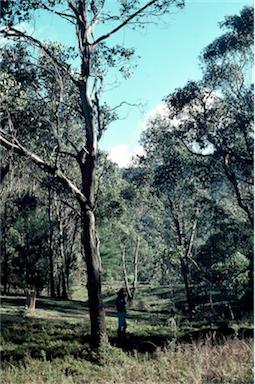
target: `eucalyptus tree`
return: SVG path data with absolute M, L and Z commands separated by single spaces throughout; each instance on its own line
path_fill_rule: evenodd
M 165 1 L 153 0 L 147 2 L 119 1 L 112 9 L 108 7 L 105 1 L 64 0 L 48 1 L 35 0 L 29 1 L 17 1 L 12 0 L 1 2 L 2 21 L 1 35 L 11 40 L 25 42 L 34 50 L 41 52 L 51 64 L 51 82 L 48 86 L 57 85 L 53 92 L 57 95 L 52 107 L 55 118 L 52 122 L 52 131 L 53 139 L 50 154 L 50 158 L 38 156 L 37 152 L 17 139 L 15 135 L 18 129 L 18 125 L 14 123 L 13 115 L 9 109 L 5 109 L 5 121 L 4 128 L 1 132 L 1 143 L 8 151 L 14 151 L 20 155 L 27 157 L 48 173 L 55 176 L 74 196 L 80 207 L 83 230 L 83 243 L 86 259 L 92 344 L 97 347 L 104 344 L 107 340 L 104 311 L 101 294 L 101 265 L 98 242 L 95 229 L 95 177 L 98 142 L 109 120 L 105 116 L 105 108 L 100 101 L 100 97 L 106 73 L 108 68 L 120 65 L 119 69 L 125 76 L 127 67 L 124 63 L 133 56 L 134 50 L 118 46 L 111 46 L 110 38 L 129 24 L 134 29 L 156 19 L 169 10 L 170 5 L 183 6 L 183 0 L 169 0 Z M 73 71 L 69 63 L 59 58 L 47 44 L 24 32 L 15 25 L 23 21 L 28 21 L 38 8 L 53 13 L 72 25 L 78 44 L 80 67 L 78 71 Z M 82 132 L 81 139 L 78 143 L 73 141 L 69 135 L 62 135 L 60 113 L 63 106 L 63 95 L 65 91 L 65 85 L 63 78 L 71 81 L 75 89 L 74 95 L 78 95 L 78 106 L 79 121 L 77 129 Z M 68 158 L 74 161 L 80 172 L 79 181 L 73 180 L 72 175 L 65 172 L 61 163 Z M 29 66 L 43 65 L 46 72 L 48 68 L 38 61 L 39 54 L 31 55 Z M 30 129 L 34 128 L 38 132 L 38 124 L 34 124 L 30 118 Z
M 125 170 L 121 169 L 107 158 L 102 152 L 99 157 L 98 168 L 99 168 L 98 181 L 96 214 L 100 239 L 100 245 L 102 260 L 107 278 L 118 280 L 123 280 L 128 292 L 129 298 L 134 300 L 137 287 L 139 281 L 151 281 L 152 277 L 156 282 L 155 273 L 155 254 L 158 248 L 155 244 L 161 240 L 158 225 L 158 217 L 155 213 L 154 207 L 156 206 L 155 197 L 150 194 L 149 185 L 149 175 L 136 165 L 131 166 Z
M 124 203 L 125 210 L 121 222 L 119 229 L 119 246 L 121 251 L 122 261 L 122 267 L 126 286 L 130 300 L 134 300 L 136 295 L 139 280 L 146 281 L 150 281 L 151 274 L 153 274 L 153 264 L 155 255 L 156 233 L 152 238 L 152 227 L 156 228 L 156 220 L 152 206 L 157 205 L 155 200 L 152 205 L 153 196 L 150 193 L 149 183 L 150 177 L 146 170 L 142 169 L 138 164 L 133 163 L 129 168 L 124 170 L 123 177 L 126 183 L 121 193 Z
M 244 7 L 239 15 L 227 16 L 221 24 L 227 31 L 205 48 L 201 55 L 201 62 L 203 70 L 203 78 L 198 82 L 190 81 L 182 88 L 177 89 L 165 99 L 169 110 L 168 116 L 174 126 L 173 133 L 188 150 L 197 156 L 206 157 L 212 169 L 214 168 L 218 179 L 221 175 L 225 190 L 229 190 L 230 196 L 234 196 L 237 204 L 245 214 L 251 227 L 253 227 L 253 83 L 252 75 L 253 55 L 253 7 Z M 250 295 L 247 299 L 248 307 L 252 304 L 253 268 L 253 259 L 252 244 L 249 243 L 249 252 L 245 255 L 249 260 L 250 275 L 249 275 Z
M 47 218 L 44 211 L 40 207 L 41 201 L 30 193 L 23 191 L 23 193 L 13 193 L 12 198 L 11 205 L 6 203 L 4 209 L 3 239 L 1 239 L 1 275 L 3 286 L 3 290 L 6 294 L 10 289 L 25 291 L 34 290 L 39 293 L 48 286 L 48 240 L 47 235 L 48 229 L 47 222 Z
M 165 208 L 165 214 L 161 218 L 164 222 L 165 229 L 162 233 L 163 238 L 168 250 L 167 254 L 170 258 L 179 260 L 181 274 L 184 282 L 189 310 L 191 311 L 193 307 L 191 285 L 190 266 L 194 265 L 199 268 L 193 256 L 193 250 L 196 240 L 197 232 L 200 228 L 208 226 L 206 218 L 208 211 L 212 209 L 214 202 L 208 190 L 207 169 L 206 159 L 201 159 L 189 152 L 182 144 L 174 134 L 174 128 L 171 121 L 166 118 L 157 117 L 149 123 L 147 128 L 144 132 L 141 141 L 146 155 L 141 160 L 141 165 L 150 169 L 153 175 L 151 187 L 154 192 L 163 203 Z M 164 259 L 167 255 L 163 253 Z
M 207 296 L 213 308 L 217 301 L 228 301 L 230 306 L 233 302 L 235 308 L 234 313 L 238 318 L 241 314 L 241 305 L 249 287 L 249 276 L 250 262 L 248 258 L 250 245 L 252 241 L 253 234 L 248 222 L 245 218 L 244 213 L 239 209 L 236 213 L 232 204 L 231 211 L 226 209 L 222 212 L 220 212 L 214 216 L 214 225 L 212 230 L 204 243 L 203 242 L 197 250 L 196 260 L 201 267 L 200 272 L 200 276 L 194 274 L 194 279 L 200 290 L 205 283 L 208 288 L 203 297 Z
M 249 221 L 253 226 L 253 170 L 253 91 L 252 76 L 253 54 L 253 7 L 245 7 L 239 15 L 227 16 L 220 27 L 228 29 L 228 31 L 208 45 L 204 50 L 201 56 L 201 61 L 204 73 L 202 80 L 197 82 L 191 81 L 182 88 L 178 89 L 166 98 L 170 119 L 176 118 L 175 133 L 194 153 L 195 143 L 199 151 L 211 155 L 211 159 L 227 179 L 230 187 L 235 195 L 238 204 L 245 212 Z
M 118 234 L 119 230 L 126 207 L 121 193 L 126 184 L 122 177 L 122 172 L 120 168 L 108 158 L 107 153 L 100 151 L 98 155 L 97 168 L 97 172 L 96 195 L 95 199 L 96 203 L 95 212 L 97 219 L 97 229 L 100 240 L 100 250 L 103 267 L 103 277 L 107 280 L 122 280 L 121 261 Z
M 49 217 L 50 224 L 52 231 L 52 240 L 51 244 L 52 248 L 53 266 L 53 271 L 52 271 L 54 282 L 54 287 L 56 287 L 57 296 L 66 299 L 69 297 L 72 273 L 79 264 L 79 260 L 81 253 L 79 242 L 81 233 L 80 232 L 80 216 L 79 212 L 65 192 L 51 186 L 52 189 L 49 197 L 50 199 L 48 208 L 50 211 L 51 217 Z

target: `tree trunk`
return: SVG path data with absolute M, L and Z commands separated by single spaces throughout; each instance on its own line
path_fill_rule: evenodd
M 191 288 L 188 281 L 188 259 L 191 259 L 192 261 L 192 252 L 193 244 L 195 239 L 196 233 L 197 223 L 197 219 L 195 219 L 193 223 L 191 234 L 190 236 L 189 243 L 186 249 L 185 259 L 184 264 L 185 262 L 185 266 L 184 268 L 186 271 L 186 276 L 184 277 L 187 295 L 187 298 L 189 311 L 191 314 L 194 308 L 194 304 L 192 299 L 192 295 Z
M 101 262 L 99 248 L 96 235 L 95 224 L 94 206 L 95 200 L 95 179 L 96 181 L 95 171 L 97 148 L 96 132 L 91 101 L 87 93 L 86 84 L 82 83 L 80 91 L 82 96 L 82 103 L 85 115 L 87 136 L 86 137 L 86 146 L 87 152 L 85 163 L 83 161 L 83 154 L 81 151 L 79 161 L 82 177 L 82 192 L 86 198 L 85 202 L 80 201 L 81 211 L 81 219 L 83 235 L 82 239 L 84 250 L 87 269 L 87 284 L 89 303 L 91 330 L 91 344 L 92 348 L 98 348 L 106 345 L 108 340 L 106 331 L 105 314 L 102 301 L 101 282 Z
M 188 267 L 187 262 L 182 255 L 180 259 L 181 263 L 181 269 L 184 281 L 186 293 L 187 301 L 188 305 L 188 309 L 190 313 L 191 313 L 194 307 L 192 299 L 192 296 L 190 287 L 188 279 Z
M 128 298 L 128 300 L 132 301 L 135 300 L 135 296 L 137 287 L 138 264 L 138 259 L 140 243 L 140 236 L 138 236 L 134 251 L 133 264 L 133 277 L 132 290 L 130 290 L 129 285 L 127 271 L 126 267 L 125 248 L 124 246 L 120 245 L 121 251 L 122 261 L 122 265 L 124 280 Z
M 2 274 L 3 294 L 6 295 L 7 293 L 7 287 L 9 280 L 9 273 L 10 275 L 9 267 L 9 263 L 7 251 L 7 243 L 6 245 L 7 239 L 7 202 L 5 202 L 4 211 L 4 223 L 2 233 L 2 243 L 1 252 L 3 261 L 1 262 L 3 263 Z
M 60 259 L 62 264 L 61 268 L 61 272 L 62 292 L 61 297 L 64 299 L 68 299 L 67 279 L 66 278 L 66 259 L 64 243 L 64 233 L 63 222 L 63 218 L 61 213 L 60 204 L 58 201 L 55 201 L 55 207 L 57 219 L 58 227 L 59 245 Z
M 247 255 L 250 261 L 250 263 L 248 273 L 248 286 L 245 294 L 242 300 L 242 308 L 244 312 L 245 312 L 249 311 L 253 313 L 254 311 L 254 258 L 253 251 L 252 251 Z
M 51 298 L 55 298 L 55 290 L 54 275 L 54 271 L 53 252 L 53 221 L 51 215 L 51 186 L 49 186 L 48 189 L 48 212 L 49 232 L 49 266 L 50 286 L 50 296 Z
M 126 289 L 128 298 L 130 300 L 132 299 L 132 295 L 129 288 L 128 276 L 127 274 L 126 265 L 125 250 L 125 246 L 120 246 L 121 250 L 122 262 L 122 267 L 124 279 Z
M 33 291 L 32 292 L 27 294 L 26 301 L 26 303 L 29 308 L 29 309 L 34 310 L 35 310 L 36 304 L 36 293 L 37 292 Z
M 79 163 L 82 177 L 82 191 L 86 199 L 85 202 L 80 201 L 83 236 L 83 243 L 85 254 L 85 258 L 87 269 L 87 285 L 89 301 L 90 318 L 91 326 L 91 344 L 92 348 L 98 348 L 104 346 L 108 342 L 105 321 L 105 314 L 103 306 L 101 288 L 101 262 L 99 248 L 96 237 L 94 208 L 95 202 L 96 158 L 98 149 L 97 136 L 97 131 L 95 121 L 95 115 L 90 93 L 89 82 L 91 67 L 91 59 L 92 47 L 88 40 L 88 34 L 86 14 L 86 2 L 77 0 L 77 10 L 79 17 L 77 20 L 77 34 L 79 45 L 81 60 L 81 78 L 79 82 L 79 87 L 82 110 L 85 121 L 85 151 L 83 147 L 77 159 Z
M 189 270 L 187 260 L 191 252 L 194 239 L 197 222 L 196 219 L 193 225 L 190 241 L 188 245 L 187 243 L 185 231 L 183 227 L 183 217 L 181 211 L 176 210 L 170 198 L 169 197 L 170 206 L 172 210 L 173 214 L 174 221 L 176 229 L 178 242 L 180 246 L 184 249 L 184 255 L 180 255 L 181 271 L 184 281 L 189 312 L 192 313 L 193 307 L 194 307 L 192 299 L 191 289 L 188 276 L 189 274 Z
M 89 301 L 89 305 L 91 329 L 91 344 L 93 348 L 103 347 L 108 342 L 105 322 L 105 314 L 103 306 L 101 291 L 101 264 L 99 252 L 97 245 L 95 230 L 95 219 L 93 211 L 89 210 L 84 205 L 82 208 L 83 244 L 85 252 L 85 257 L 87 269 L 87 285 Z
M 140 236 L 138 236 L 134 253 L 134 275 L 133 286 L 132 295 L 132 299 L 135 300 L 135 296 L 137 287 L 137 283 L 138 267 L 138 259 L 140 243 Z
M 246 214 L 250 223 L 252 228 L 254 228 L 254 222 L 253 207 L 249 207 L 249 206 L 246 202 L 245 198 L 242 197 L 242 195 L 235 172 L 232 171 L 230 165 L 228 165 L 228 159 L 225 155 L 223 165 L 224 170 L 227 177 L 231 184 L 232 184 L 234 192 L 236 196 L 237 202 L 239 206 Z

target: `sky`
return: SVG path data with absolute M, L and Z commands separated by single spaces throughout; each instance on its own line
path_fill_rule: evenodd
M 106 90 L 104 94 L 104 99 L 112 108 L 123 102 L 133 104 L 140 104 L 141 107 L 124 105 L 118 112 L 120 119 L 110 125 L 100 142 L 100 148 L 109 152 L 110 158 L 121 166 L 126 166 L 130 160 L 132 153 L 141 153 L 141 148 L 139 144 L 139 140 L 142 130 L 146 128 L 146 120 L 160 109 L 163 98 L 172 93 L 175 89 L 183 86 L 190 80 L 198 80 L 202 77 L 199 65 L 199 55 L 205 47 L 224 32 L 219 26 L 219 22 L 223 21 L 225 16 L 239 14 L 244 5 L 253 5 L 253 1 L 231 0 L 186 0 L 186 4 L 183 10 L 172 9 L 170 13 L 162 19 L 158 26 L 151 24 L 145 27 L 144 31 L 134 31 L 129 28 L 125 28 L 114 36 L 114 42 L 134 49 L 138 58 L 136 62 L 137 66 L 133 71 L 132 77 L 126 81 L 119 73 L 114 73 L 110 79 L 106 80 Z M 60 41 L 66 44 L 77 46 L 75 34 L 66 25 L 61 24 L 57 15 L 47 16 L 41 12 L 34 27 L 34 36 Z M 108 7 L 115 6 L 113 1 L 108 1 Z M 113 80 L 117 79 L 117 85 Z

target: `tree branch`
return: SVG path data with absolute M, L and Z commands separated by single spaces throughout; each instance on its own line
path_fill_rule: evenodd
M 72 194 L 74 194 L 80 204 L 84 204 L 89 205 L 89 203 L 83 193 L 73 183 L 69 178 L 65 176 L 61 170 L 54 166 L 52 166 L 35 154 L 27 149 L 23 146 L 16 140 L 16 143 L 14 143 L 4 137 L 5 135 L 2 131 L 0 134 L 0 144 L 7 149 L 13 151 L 19 155 L 25 157 L 29 159 L 36 165 L 41 169 L 47 173 L 52 175 L 56 177 L 60 183 L 66 187 Z
M 65 18 L 65 19 L 73 24 L 74 24 L 76 23 L 72 20 L 70 19 L 75 19 L 77 18 L 73 15 L 62 12 L 59 12 L 55 10 L 53 10 L 44 4 L 42 4 L 42 8 L 46 10 L 63 18 Z
M 65 66 L 57 60 L 56 59 L 51 53 L 43 44 L 41 41 L 23 32 L 16 29 L 17 28 L 10 27 L 10 28 L 0 31 L 0 33 L 11 38 L 13 37 L 17 37 L 22 38 L 30 42 L 35 46 L 43 51 L 49 58 L 52 62 L 57 74 L 60 79 L 61 77 L 57 67 L 59 66 L 61 69 L 65 71 L 65 72 L 76 86 L 78 86 L 79 82 L 72 76 L 69 70 L 69 66 Z
M 95 46 L 120 30 L 125 26 L 132 20 L 137 16 L 139 15 L 145 10 L 152 5 L 158 1 L 159 0 L 151 0 L 151 1 L 147 3 L 147 4 L 131 15 L 123 22 L 118 26 L 108 33 L 100 37 L 92 44 L 90 45 Z

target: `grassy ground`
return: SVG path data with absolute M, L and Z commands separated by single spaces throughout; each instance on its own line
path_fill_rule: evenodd
M 1 347 L 2 351 L 1 370 L 1 384 L 53 384 L 118 383 L 123 384 L 127 383 L 205 384 L 209 383 L 224 384 L 253 384 L 253 354 L 252 323 L 247 320 L 243 323 L 231 321 L 225 329 L 220 325 L 209 325 L 202 322 L 183 320 L 179 314 L 172 312 L 168 289 L 160 287 L 145 287 L 141 290 L 136 302 L 128 311 L 128 332 L 126 340 L 119 343 L 116 337 L 117 321 L 114 306 L 116 287 L 104 291 L 109 339 L 109 346 L 100 355 L 99 360 L 89 348 L 89 323 L 88 310 L 85 294 L 83 297 L 86 301 L 81 301 L 82 296 L 75 290 L 75 300 L 63 301 L 41 298 L 37 300 L 36 310 L 31 312 L 25 308 L 25 297 L 3 297 L 1 311 Z

